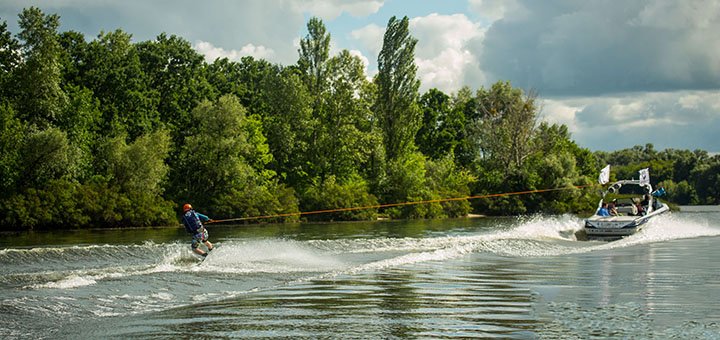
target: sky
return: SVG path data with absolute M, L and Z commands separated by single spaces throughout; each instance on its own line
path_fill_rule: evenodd
M 536 91 L 540 100 L 542 121 L 567 125 L 578 145 L 594 150 L 613 151 L 651 143 L 659 150 L 670 148 L 720 152 L 720 36 L 720 0 L 636 0 L 630 1 L 596 0 L 207 0 L 3 0 L 0 4 L 0 21 L 6 21 L 11 32 L 17 33 L 17 17 L 24 7 L 37 6 L 47 14 L 59 14 L 61 22 L 60 31 L 79 31 L 90 41 L 101 33 L 120 29 L 131 34 L 136 42 L 151 40 L 163 32 L 184 38 L 211 63 L 218 56 L 236 60 L 248 55 L 284 65 L 294 64 L 298 58 L 299 41 L 307 34 L 306 23 L 312 16 L 322 19 L 331 35 L 331 55 L 346 49 L 366 62 L 369 77 L 377 72 L 377 57 L 388 20 L 393 16 L 410 18 L 410 33 L 418 40 L 415 55 L 422 92 L 435 87 L 450 95 L 465 85 L 474 90 L 488 87 L 498 81 L 510 81 L 514 87 Z

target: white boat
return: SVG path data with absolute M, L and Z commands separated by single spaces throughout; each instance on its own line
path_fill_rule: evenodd
M 656 196 L 661 194 L 653 190 L 649 180 L 645 179 L 643 180 L 623 180 L 611 183 L 606 191 L 602 192 L 602 197 L 598 205 L 596 212 L 593 216 L 586 218 L 583 230 L 587 239 L 592 239 L 613 240 L 622 238 L 633 234 L 640 230 L 650 219 L 669 211 L 668 205 L 659 201 Z M 608 193 L 620 193 L 620 188 L 634 186 L 639 187 L 643 194 L 637 197 L 629 198 L 619 198 L 609 202 L 604 201 Z M 604 203 L 616 203 L 617 215 L 603 216 L 598 215 Z M 631 193 L 635 193 L 639 191 L 630 189 L 625 191 Z

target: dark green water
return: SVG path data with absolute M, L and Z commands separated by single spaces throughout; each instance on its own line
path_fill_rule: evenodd
M 577 339 L 608 338 L 647 339 L 720 339 L 720 212 L 702 213 L 674 213 L 651 221 L 640 233 L 616 242 L 583 242 L 573 239 L 582 219 L 569 216 L 498 219 L 492 218 L 402 222 L 248 226 L 209 226 L 211 238 L 219 247 L 202 263 L 189 251 L 189 239 L 181 229 L 86 231 L 5 235 L 0 239 L 0 259 L 4 265 L 0 286 L 0 311 L 5 319 L 0 328 L 2 338 L 252 338 L 453 338 Z

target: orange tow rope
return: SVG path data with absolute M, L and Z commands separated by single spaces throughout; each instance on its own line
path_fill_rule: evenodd
M 455 198 L 450 198 L 409 202 L 382 204 L 366 206 L 321 210 L 302 212 L 287 213 L 272 215 L 257 216 L 216 220 L 212 220 L 210 223 L 214 223 L 238 221 L 243 221 L 274 218 L 283 217 L 309 215 L 327 213 L 372 209 L 376 209 L 390 207 L 422 204 L 435 203 L 451 201 L 457 201 L 473 199 L 497 197 L 538 193 L 585 188 L 592 185 L 586 185 L 582 186 L 578 186 L 558 188 L 548 189 L 542 189 L 522 191 L 506 193 L 491 194 L 471 196 Z

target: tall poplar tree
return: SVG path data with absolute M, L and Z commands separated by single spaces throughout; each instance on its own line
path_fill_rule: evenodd
M 387 158 L 393 160 L 412 150 L 414 146 L 414 139 L 421 122 L 421 113 L 417 105 L 418 93 L 420 82 L 416 77 L 417 67 L 414 63 L 414 51 L 417 40 L 409 34 L 409 21 L 407 16 L 400 20 L 393 16 L 388 22 L 381 51 L 378 57 L 378 73 L 376 79 L 378 90 L 377 100 L 375 108 L 383 134 Z
M 329 58 L 329 54 L 330 34 L 326 32 L 326 28 L 321 19 L 314 17 L 309 20 L 307 25 L 308 35 L 303 39 L 301 39 L 300 44 L 298 65 L 304 76 L 304 80 L 311 94 L 316 97 L 315 110 L 319 104 L 317 101 L 325 90 L 327 73 L 327 62 Z

